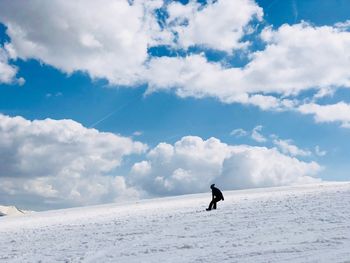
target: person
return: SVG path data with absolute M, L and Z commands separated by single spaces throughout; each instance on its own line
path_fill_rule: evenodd
M 213 208 L 214 209 L 216 209 L 216 205 L 218 201 L 224 200 L 223 194 L 222 193 L 219 189 L 215 187 L 215 184 L 212 184 L 210 187 L 212 191 L 212 200 L 209 205 L 209 207 L 205 210 L 209 211 Z

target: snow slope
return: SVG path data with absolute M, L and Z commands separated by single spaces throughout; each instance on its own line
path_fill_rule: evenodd
M 0 216 L 8 216 L 17 215 L 21 215 L 25 213 L 25 211 L 20 210 L 14 206 L 4 206 L 0 205 Z
M 216 211 L 204 212 L 210 198 L 210 193 L 149 200 L 122 204 L 116 204 L 42 212 L 21 216 L 0 218 L 0 262 L 168 262 L 328 262 L 350 262 L 350 183 L 322 183 L 324 184 L 224 192 L 225 201 L 219 203 Z

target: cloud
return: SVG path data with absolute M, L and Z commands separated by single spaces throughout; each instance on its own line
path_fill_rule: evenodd
M 133 136 L 139 136 L 143 135 L 143 132 L 141 131 L 135 131 L 134 133 L 133 131 Z
M 162 44 L 173 46 L 179 45 L 186 48 L 193 45 L 203 45 L 209 48 L 229 51 L 247 45 L 240 42 L 250 21 L 255 17 L 261 18 L 263 10 L 250 0 L 231 0 L 209 1 L 207 5 L 201 6 L 194 1 L 184 5 L 177 3 L 168 4 L 159 0 L 114 1 L 104 0 L 99 2 L 82 0 L 71 2 L 55 0 L 46 3 L 36 0 L 23 2 L 16 0 L 5 0 L 0 3 L 0 21 L 7 26 L 6 32 L 12 41 L 5 46 L 13 59 L 36 59 L 70 74 L 79 70 L 88 73 L 91 78 L 105 78 L 112 84 L 130 86 L 145 82 L 144 71 L 144 63 L 149 60 L 148 48 Z M 158 8 L 162 8 L 170 14 L 168 20 L 162 27 L 155 13 Z M 187 20 L 187 26 L 179 22 L 183 20 Z M 216 19 L 216 23 L 211 23 L 212 19 Z M 177 44 L 174 42 L 177 35 Z
M 5 49 L 3 49 L 0 45 L 0 84 L 5 83 L 3 84 L 8 84 L 17 83 L 20 85 L 24 85 L 24 79 L 22 78 L 16 79 L 16 75 L 18 71 L 17 67 L 14 66 L 9 64 L 9 59 L 8 54 Z
M 183 58 L 177 57 L 164 57 L 154 58 L 147 63 L 146 69 L 144 75 L 147 80 L 148 86 L 147 94 L 159 91 L 173 90 L 180 98 L 191 97 L 200 98 L 211 97 L 216 98 L 222 102 L 227 103 L 238 103 L 251 105 L 255 105 L 265 110 L 270 109 L 279 110 L 288 109 L 295 106 L 295 101 L 288 99 L 281 99 L 271 95 L 251 94 L 246 89 L 246 83 L 242 82 L 241 78 L 242 74 L 242 69 L 238 68 L 226 68 L 219 63 L 208 62 L 204 55 L 191 55 Z
M 282 153 L 287 154 L 293 156 L 310 156 L 312 153 L 310 151 L 301 149 L 296 146 L 297 145 L 292 144 L 292 141 L 290 140 L 274 139 L 273 142 L 281 151 Z
M 327 151 L 323 150 L 322 151 L 318 145 L 316 146 L 315 147 L 315 153 L 316 155 L 321 157 L 326 155 L 327 153 Z
M 298 156 L 304 157 L 313 155 L 312 154 L 312 152 L 308 150 L 301 149 L 295 145 L 294 145 L 292 140 L 288 139 L 288 140 L 279 139 L 277 135 L 273 134 L 272 133 L 269 137 L 272 139 L 272 143 L 278 148 L 280 152 L 286 155 L 293 156 L 293 157 Z M 250 131 L 248 131 L 241 129 L 236 129 L 234 130 L 229 134 L 237 137 L 241 137 L 250 135 L 253 140 L 258 142 L 260 143 L 267 142 L 267 138 L 260 133 L 263 127 L 260 125 L 258 125 Z M 319 146 L 315 146 L 315 154 L 318 156 L 323 156 L 328 152 L 320 150 Z
M 115 169 L 120 166 L 124 157 L 133 154 L 145 153 L 146 145 L 115 134 L 100 132 L 94 129 L 87 129 L 77 122 L 70 120 L 54 120 L 50 119 L 29 121 L 21 117 L 12 117 L 0 115 L 0 179 L 1 198 L 6 199 L 11 198 L 12 202 L 23 197 L 24 202 L 37 198 L 42 206 L 55 207 L 92 204 L 111 201 L 132 196 L 137 197 L 138 191 L 127 185 L 124 178 L 116 175 Z
M 223 61 L 212 62 L 203 54 L 186 53 L 184 57 L 152 57 L 148 52 L 148 48 L 164 44 L 173 49 L 200 46 L 210 49 L 231 52 L 237 49 L 246 48 L 249 43 L 241 39 L 250 32 L 250 23 L 255 19 L 262 20 L 263 10 L 252 0 L 230 0 L 208 1 L 207 5 L 191 1 L 185 5 L 178 2 L 148 1 L 141 0 L 135 1 L 77 1 L 71 2 L 54 0 L 47 3 L 35 0 L 25 2 L 4 0 L 0 4 L 0 21 L 5 24 L 11 41 L 5 44 L 0 57 L 0 81 L 7 83 L 12 81 L 18 69 L 8 64 L 8 57 L 15 59 L 35 59 L 55 67 L 69 74 L 78 71 L 86 72 L 93 78 L 104 78 L 114 85 L 134 86 L 143 83 L 148 85 L 147 93 L 172 90 L 180 97 L 215 98 L 224 103 L 237 103 L 257 106 L 261 109 L 278 111 L 298 109 L 299 113 L 308 114 L 298 99 L 298 95 L 305 90 L 315 91 L 314 99 L 330 95 L 338 88 L 350 88 L 350 60 L 346 54 L 350 53 L 350 32 L 348 32 L 348 21 L 331 26 L 314 26 L 305 22 L 292 25 L 283 25 L 278 28 L 265 27 L 260 35 L 261 41 L 266 45 L 262 50 L 254 51 L 244 50 L 244 55 L 248 56 L 249 61 L 244 67 L 236 67 Z M 168 14 L 162 21 L 156 14 L 158 9 Z M 347 122 L 342 122 L 343 126 L 348 126 Z
M 193 97 L 198 98 L 211 97 L 216 98 L 225 103 L 237 103 L 255 105 L 264 110 L 291 110 L 297 108 L 300 104 L 297 98 L 302 91 L 309 90 L 317 91 L 316 98 L 332 94 L 335 89 L 342 87 L 350 87 L 350 74 L 347 70 L 350 66 L 350 60 L 345 54 L 350 53 L 350 32 L 344 31 L 336 27 L 327 26 L 315 27 L 306 23 L 291 25 L 282 25 L 279 29 L 265 28 L 261 34 L 261 38 L 267 46 L 262 50 L 249 54 L 250 61 L 245 67 L 234 67 L 218 62 L 210 62 L 203 54 L 189 55 L 185 57 L 162 57 L 152 59 L 147 65 L 146 78 L 149 85 L 148 93 L 165 90 L 173 90 L 179 97 Z
M 225 103 L 236 103 L 256 105 L 262 109 L 283 110 L 294 109 L 300 104 L 296 98 L 300 92 L 307 90 L 314 90 L 318 92 L 318 97 L 330 94 L 338 87 L 350 87 L 350 74 L 347 70 L 350 66 L 350 60 L 346 55 L 350 50 L 350 32 L 344 31 L 336 27 L 329 26 L 315 27 L 306 23 L 291 25 L 283 25 L 277 29 L 265 28 L 261 34 L 261 39 L 265 42 L 266 46 L 263 50 L 249 53 L 250 61 L 245 67 L 235 67 L 219 62 L 211 62 L 202 54 L 189 55 L 185 57 L 164 57 L 154 58 L 149 61 L 145 74 L 149 87 L 148 92 L 163 90 L 174 90 L 179 97 L 193 97 L 197 98 L 214 97 Z
M 25 2 L 5 0 L 0 3 L 0 21 L 5 24 L 11 41 L 5 44 L 6 53 L 13 59 L 36 59 L 70 74 L 76 71 L 86 72 L 93 78 L 103 78 L 116 85 L 132 86 L 143 83 L 148 84 L 148 93 L 159 91 L 173 90 L 179 97 L 193 97 L 197 98 L 212 97 L 226 103 L 238 103 L 257 106 L 264 110 L 289 110 L 297 108 L 300 104 L 297 97 L 300 92 L 310 89 L 317 92 L 316 99 L 333 93 L 338 87 L 350 87 L 349 58 L 346 54 L 350 53 L 350 34 L 347 30 L 348 21 L 331 26 L 314 26 L 305 22 L 292 25 L 285 24 L 278 28 L 266 27 L 259 36 L 265 45 L 261 51 L 245 52 L 250 61 L 243 67 L 235 67 L 222 61 L 216 62 L 208 61 L 204 54 L 188 54 L 183 57 L 153 57 L 148 54 L 148 48 L 163 44 L 175 49 L 202 46 L 211 49 L 228 51 L 245 48 L 249 44 L 241 39 L 250 32 L 249 25 L 256 18 L 262 20 L 263 10 L 253 0 L 228 0 L 210 1 L 206 4 L 200 4 L 195 1 L 191 1 L 185 5 L 178 2 L 148 1 L 141 0 L 135 1 L 77 1 L 71 2 L 54 0 L 47 3 L 35 0 Z M 16 69 L 7 63 L 7 58 L 0 59 L 1 81 L 6 82 L 13 79 Z M 163 22 L 158 18 L 155 11 L 161 8 L 167 15 Z
M 261 131 L 263 127 L 260 125 L 256 126 L 252 131 L 251 138 L 256 141 L 262 143 L 267 141 L 267 139 L 259 132 Z
M 263 147 L 251 147 L 247 146 L 239 149 L 228 159 L 224 162 L 222 174 L 218 181 L 222 185 L 226 188 L 239 189 L 255 187 L 263 187 L 313 183 L 321 180 L 313 177 L 323 169 L 315 162 L 303 162 L 293 157 L 290 157 L 282 154 L 274 148 L 270 149 Z
M 229 134 L 237 137 L 250 136 L 251 138 L 252 139 L 257 142 L 262 143 L 267 141 L 266 137 L 264 136 L 260 133 L 263 127 L 264 126 L 259 125 L 255 127 L 250 131 L 247 131 L 243 129 L 235 129 Z
M 78 71 L 86 72 L 93 78 L 106 78 L 111 84 L 133 85 L 139 81 L 139 72 L 148 56 L 147 48 L 161 39 L 168 37 L 161 30 L 153 14 L 154 10 L 162 5 L 162 1 L 115 1 L 103 0 L 98 2 L 94 1 L 63 1 L 55 0 L 48 2 L 43 2 L 36 0 L 23 2 L 16 0 L 5 0 L 0 3 L 0 21 L 6 25 L 8 34 L 12 41 L 6 45 L 11 52 L 13 58 L 30 59 L 36 59 L 44 63 L 55 67 L 69 74 Z
M 130 177 L 135 185 L 152 195 L 165 195 L 184 194 L 208 191 L 208 186 L 214 182 L 225 189 L 238 189 L 255 187 L 299 184 L 320 181 L 313 177 L 319 173 L 322 168 L 315 162 L 304 162 L 292 157 L 282 154 L 274 148 L 270 149 L 265 147 L 255 147 L 243 145 L 228 145 L 215 138 L 210 138 L 207 140 L 194 136 L 186 136 L 173 145 L 165 143 L 160 143 L 148 153 L 147 159 L 135 164 L 132 169 Z
M 172 31 L 177 37 L 177 44 L 181 47 L 186 49 L 192 46 L 203 46 L 207 48 L 225 51 L 230 53 L 235 49 L 240 49 L 245 47 L 248 43 L 242 41 L 242 37 L 247 33 L 249 23 L 255 18 L 261 21 L 263 14 L 263 10 L 253 0 L 221 0 L 217 1 L 208 1 L 207 5 L 202 5 L 195 1 L 191 1 L 185 5 L 178 2 L 173 2 L 168 5 L 167 10 L 169 16 L 167 20 L 167 24 L 168 30 Z
M 237 137 L 243 137 L 248 135 L 248 132 L 246 130 L 239 128 L 240 129 L 236 129 L 232 131 L 231 131 L 230 135 Z
M 346 20 L 345 22 L 339 22 L 335 24 L 335 28 L 336 27 L 342 30 L 349 30 L 350 26 L 350 20 Z
M 316 122 L 320 123 L 324 123 L 337 122 L 341 123 L 341 126 L 345 128 L 350 128 L 350 105 L 344 102 L 339 102 L 335 104 L 324 105 L 320 105 L 315 103 L 305 104 L 298 107 L 298 111 L 304 114 L 309 114 L 313 115 Z
M 254 187 L 285 185 L 319 181 L 314 177 L 322 168 L 315 162 L 305 162 L 281 153 L 274 148 L 258 147 L 243 145 L 228 145 L 215 138 L 204 139 L 194 136 L 186 136 L 174 144 L 160 143 L 149 151 L 144 159 L 133 164 L 127 176 L 121 176 L 116 169 L 121 166 L 124 158 L 133 154 L 144 154 L 147 148 L 145 144 L 117 135 L 86 128 L 73 120 L 54 120 L 50 119 L 29 121 L 21 117 L 0 116 L 0 198 L 8 203 L 16 204 L 33 209 L 55 208 L 102 203 L 146 196 L 159 196 L 191 193 L 207 191 L 210 184 L 215 182 L 227 189 L 238 189 Z
M 55 92 L 57 93 L 47 93 L 45 96 L 46 98 L 57 97 L 63 96 L 63 93 L 59 92 Z
M 262 51 L 253 53 L 251 62 L 246 70 L 260 82 L 260 85 L 256 85 L 254 89 L 264 86 L 266 92 L 278 92 L 284 94 L 296 94 L 303 90 L 315 88 L 318 89 L 344 86 L 349 87 L 349 72 L 345 69 L 350 66 L 350 62 L 347 56 L 344 55 L 349 48 L 350 38 L 350 33 L 339 29 L 335 27 L 327 26 L 315 27 L 305 22 L 293 25 L 283 25 L 276 30 L 267 27 L 261 34 L 262 39 L 267 43 L 267 47 Z M 270 74 L 264 74 L 268 70 Z

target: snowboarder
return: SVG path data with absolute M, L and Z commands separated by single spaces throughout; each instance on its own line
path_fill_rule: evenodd
M 209 207 L 205 210 L 209 211 L 213 208 L 214 209 L 216 209 L 216 203 L 222 200 L 224 200 L 223 194 L 222 193 L 219 189 L 215 187 L 215 184 L 213 184 L 209 187 L 212 189 L 212 200 L 209 205 Z

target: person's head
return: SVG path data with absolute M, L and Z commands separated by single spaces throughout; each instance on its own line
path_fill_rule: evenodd
M 213 184 L 209 187 L 212 189 L 214 188 L 215 184 Z

